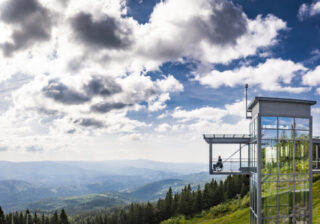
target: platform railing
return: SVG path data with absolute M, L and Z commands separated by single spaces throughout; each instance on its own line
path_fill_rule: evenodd
M 222 157 L 222 161 L 223 167 L 221 170 L 218 165 L 217 167 L 218 162 L 218 158 L 213 158 L 212 161 L 213 166 L 212 168 L 212 172 L 233 172 L 238 173 L 244 171 L 248 171 L 249 169 L 249 159 L 247 158 L 241 158 L 241 160 L 238 158 L 230 158 L 226 161 L 225 162 Z M 216 166 L 216 170 L 214 170 L 215 164 Z
M 246 134 L 204 134 L 204 137 L 207 138 L 250 138 L 250 135 Z

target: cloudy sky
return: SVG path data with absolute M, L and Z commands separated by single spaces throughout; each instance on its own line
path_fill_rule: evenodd
M 162 0 L 0 0 L 0 159 L 15 161 L 48 160 L 83 160 L 146 159 L 181 162 L 207 162 L 208 149 L 202 138 L 202 133 L 248 133 L 248 121 L 244 119 L 244 83 L 250 84 L 249 95 L 250 99 L 258 95 L 318 100 L 320 95 L 320 1 L 284 0 L 280 1 L 260 0 Z M 320 105 L 313 109 L 315 134 L 320 134 Z

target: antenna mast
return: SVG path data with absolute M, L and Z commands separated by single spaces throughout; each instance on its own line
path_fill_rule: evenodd
M 248 96 L 246 95 L 248 95 L 247 91 L 248 93 L 248 84 L 245 84 L 245 90 L 246 104 L 246 109 L 245 107 L 246 113 L 246 119 L 250 119 L 253 117 L 249 116 L 248 115 L 248 108 L 247 104 L 249 104 L 247 102 L 248 98 L 247 100 Z

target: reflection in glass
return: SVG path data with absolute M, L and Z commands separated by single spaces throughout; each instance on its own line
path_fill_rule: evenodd
M 262 174 L 266 174 L 277 173 L 277 151 L 276 140 L 264 140 L 261 142 L 262 158 L 262 162 L 261 166 L 262 170 Z
M 262 139 L 277 139 L 277 130 L 271 130 L 263 129 L 265 130 L 261 130 L 261 133 Z
M 275 216 L 277 215 L 277 184 L 276 182 L 273 182 L 269 183 L 262 183 L 261 190 L 262 188 L 262 213 L 264 217 Z
M 293 118 L 283 117 L 279 117 L 278 119 L 279 125 L 279 129 L 293 129 L 294 127 L 294 125 Z
M 295 209 L 296 213 L 303 215 L 305 215 L 307 212 L 308 207 L 309 189 L 309 185 L 308 181 L 305 181 L 301 182 L 296 182 L 295 191 Z
M 308 223 L 309 181 L 309 148 L 310 144 L 309 119 L 282 117 L 262 117 L 261 120 L 261 175 L 262 207 L 263 223 Z M 297 217 L 292 217 L 294 213 Z
M 308 140 L 309 138 L 309 131 L 302 131 L 298 130 L 300 131 L 295 131 L 295 138 L 298 139 L 303 139 Z
M 284 216 L 292 214 L 293 206 L 293 182 L 280 182 L 279 185 L 278 193 L 279 195 L 279 214 Z
M 262 117 L 261 120 L 261 125 L 262 123 L 261 128 L 264 129 L 276 129 L 277 127 L 277 117 Z
M 285 140 L 280 140 L 279 143 L 279 173 L 284 174 L 293 173 L 293 141 Z
M 309 141 L 296 141 L 295 146 L 295 156 L 296 172 L 299 173 L 308 173 L 309 169 Z
M 309 130 L 309 119 L 299 118 L 295 118 L 295 128 L 301 130 Z
M 279 130 L 279 139 L 292 139 L 293 135 L 293 130 Z

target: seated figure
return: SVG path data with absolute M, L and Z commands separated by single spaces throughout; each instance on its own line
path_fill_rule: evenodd
M 223 169 L 223 165 L 221 155 L 220 157 L 219 155 L 218 160 L 216 164 L 213 164 L 213 171 L 221 171 Z

